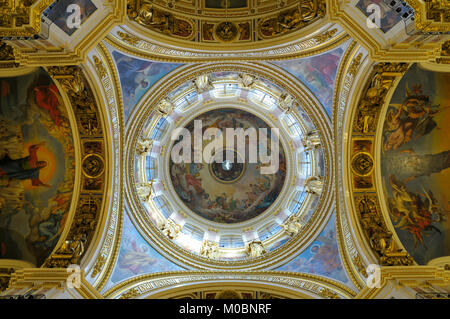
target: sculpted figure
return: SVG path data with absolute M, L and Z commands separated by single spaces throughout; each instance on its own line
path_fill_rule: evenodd
M 174 107 L 173 103 L 169 100 L 168 99 L 164 99 L 160 101 L 160 102 L 157 106 L 157 110 L 160 114 L 164 115 L 168 115 L 173 111 Z
M 153 141 L 151 139 L 145 138 L 140 138 L 137 143 L 136 151 L 139 156 L 144 156 L 149 154 L 152 148 Z
M 218 250 L 219 246 L 218 243 L 207 240 L 206 240 L 204 241 L 203 242 L 200 251 L 200 255 L 210 259 L 214 259 L 218 257 Z
M 255 82 L 255 78 L 252 76 L 248 74 L 244 73 L 239 73 L 238 78 L 238 82 L 245 88 L 250 88 L 254 86 Z
M 283 93 L 280 97 L 278 102 L 279 104 L 280 109 L 281 109 L 286 113 L 290 112 L 295 106 L 295 104 L 296 104 L 294 99 L 291 95 L 287 93 Z
M 321 144 L 320 137 L 318 131 L 310 131 L 312 132 L 308 132 L 303 138 L 302 141 L 305 151 L 309 151 L 319 147 Z
M 256 258 L 260 256 L 265 253 L 266 253 L 266 251 L 262 244 L 262 242 L 258 240 L 256 240 L 251 242 L 250 242 L 247 247 L 247 253 L 250 258 Z
M 151 183 L 140 183 L 140 187 L 139 185 L 136 189 L 139 197 L 145 202 L 149 200 L 150 199 L 153 181 L 149 182 Z
M 305 188 L 307 193 L 315 194 L 316 195 L 320 195 L 323 189 L 323 182 L 321 176 L 311 176 L 313 177 L 309 177 L 305 182 Z
M 301 220 L 298 216 L 294 215 L 292 215 L 285 223 L 283 226 L 283 227 L 285 231 L 289 236 L 293 236 L 297 234 L 301 229 L 304 223 Z
M 204 74 L 199 76 L 194 80 L 194 83 L 197 93 L 200 94 L 214 88 L 212 84 L 208 74 Z
M 175 223 L 175 222 L 168 218 L 169 219 L 166 219 L 164 223 L 161 227 L 161 229 L 162 233 L 168 237 L 170 239 L 175 239 L 179 234 L 181 230 L 181 226 Z

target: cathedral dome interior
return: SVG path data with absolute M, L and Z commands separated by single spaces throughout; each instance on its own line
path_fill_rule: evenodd
M 436 0 L 152 0 L 13 0 L 1 2 L 0 30 L 0 299 L 36 298 L 57 299 L 450 299 L 450 126 L 450 3 Z

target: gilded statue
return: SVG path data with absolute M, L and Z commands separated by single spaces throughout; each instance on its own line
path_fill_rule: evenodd
M 174 110 L 174 106 L 172 102 L 169 99 L 165 98 L 167 99 L 162 99 L 158 104 L 156 108 L 159 113 L 164 116 L 169 115 Z
M 306 192 L 312 194 L 317 195 L 319 196 L 322 192 L 323 188 L 323 184 L 322 177 L 320 176 L 312 176 L 308 178 L 307 178 L 305 182 L 305 190 Z
M 140 156 L 144 156 L 150 154 L 152 148 L 153 142 L 153 140 L 146 138 L 140 138 L 137 142 L 136 149 L 136 153 Z
M 137 193 L 140 198 L 145 202 L 149 200 L 152 194 L 152 192 L 153 180 L 149 182 L 144 182 L 139 184 L 136 188 Z
M 256 81 L 255 77 L 246 73 L 239 73 L 238 76 L 237 81 L 245 88 L 251 88 L 256 84 L 255 80 Z
M 288 218 L 288 220 L 283 224 L 283 228 L 286 233 L 290 236 L 295 236 L 301 229 L 304 225 L 304 223 L 301 219 L 301 218 L 295 215 L 293 215 Z
M 288 113 L 292 111 L 293 107 L 294 109 L 296 105 L 296 103 L 293 97 L 289 94 L 285 92 L 284 94 L 283 92 L 279 98 L 278 103 L 278 104 L 281 110 L 282 109 L 284 113 Z
M 197 76 L 197 77 L 194 81 L 194 83 L 197 93 L 200 94 L 209 90 L 213 89 L 214 87 L 212 84 L 212 83 L 208 74 L 204 74 Z
M 313 150 L 321 145 L 321 142 L 320 137 L 318 131 L 314 130 L 307 133 L 302 139 L 302 143 L 305 151 L 309 151 Z
M 218 243 L 212 241 L 206 240 L 204 240 L 200 249 L 200 255 L 210 259 L 215 259 L 218 257 L 219 247 Z
M 175 239 L 179 234 L 181 230 L 181 226 L 176 223 L 169 218 L 165 220 L 164 224 L 162 224 L 160 230 L 161 228 L 162 233 L 170 239 Z
M 249 257 L 252 258 L 256 258 L 262 256 L 266 251 L 261 241 L 257 240 L 251 241 L 253 242 L 248 243 L 246 250 Z

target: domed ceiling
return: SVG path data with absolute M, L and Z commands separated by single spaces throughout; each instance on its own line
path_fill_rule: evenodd
M 61 268 L 80 263 L 86 281 L 106 298 L 131 298 L 159 293 L 171 295 L 164 289 L 231 280 L 247 284 L 256 282 L 317 298 L 353 298 L 359 293 L 378 294 L 368 289 L 369 266 L 382 265 L 384 277 L 399 266 L 406 274 L 447 264 L 450 250 L 448 211 L 449 168 L 448 119 L 449 47 L 447 22 L 437 21 L 437 15 L 427 15 L 432 24 L 423 25 L 422 16 L 428 11 L 410 0 L 411 7 L 398 1 L 244 0 L 109 0 L 73 0 L 85 14 L 76 29 L 64 22 L 63 10 L 68 1 L 48 2 L 35 0 L 36 8 L 27 7 L 23 18 L 38 23 L 20 37 L 23 27 L 1 27 L 6 43 L 0 43 L 0 86 L 0 267 Z M 369 2 L 381 6 L 383 15 L 378 28 L 367 27 Z M 434 281 L 443 268 L 426 278 Z
M 310 234 L 305 226 L 309 222 L 312 229 L 319 227 L 324 203 L 322 193 L 328 179 L 324 157 L 328 153 L 324 150 L 325 136 L 314 125 L 310 117 L 311 107 L 304 97 L 295 98 L 262 74 L 241 72 L 243 66 L 229 64 L 223 72 L 202 71 L 193 79 L 191 68 L 187 67 L 176 80 L 179 84 L 159 98 L 153 99 L 157 112 L 153 112 L 149 118 L 134 116 L 129 120 L 139 123 L 134 147 L 137 157 L 129 159 L 136 162 L 135 192 L 140 203 L 136 208 L 147 232 L 152 232 L 154 240 L 165 242 L 164 236 L 177 245 L 173 249 L 184 261 L 189 255 L 190 261 L 205 267 L 247 267 L 258 260 L 255 265 L 262 263 L 267 252 L 275 262 L 287 251 L 279 249 L 286 244 L 305 240 Z M 288 233 L 283 231 L 283 224 L 288 221 L 292 222 Z M 142 101 L 145 106 L 140 112 L 151 106 Z
M 181 136 L 175 143 L 171 151 L 178 145 L 184 144 L 183 138 L 193 137 L 189 144 L 191 148 L 194 159 L 193 163 L 174 163 L 172 157 L 169 164 L 171 182 L 177 194 L 186 206 L 198 215 L 208 220 L 219 223 L 239 223 L 258 216 L 274 203 L 280 193 L 286 178 L 286 162 L 284 149 L 271 150 L 271 133 L 270 127 L 258 117 L 248 112 L 237 109 L 215 109 L 196 117 L 184 127 L 190 134 Z M 202 161 L 195 161 L 195 138 L 202 137 L 208 129 L 217 129 L 211 138 L 220 133 L 222 146 L 218 145 L 207 158 L 200 153 Z M 260 158 L 273 156 L 276 155 L 273 172 L 265 172 Z M 243 133 L 248 130 L 253 136 L 245 136 L 245 140 L 234 141 L 235 137 L 234 132 L 241 128 Z M 200 152 L 209 145 L 207 140 L 201 142 Z M 227 138 L 226 130 L 232 130 L 231 139 Z M 274 147 L 279 148 L 279 144 Z

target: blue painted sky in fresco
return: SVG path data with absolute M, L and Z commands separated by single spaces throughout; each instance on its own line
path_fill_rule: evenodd
M 140 59 L 130 56 L 124 54 L 114 50 L 112 54 L 119 75 L 122 93 L 124 112 L 124 118 L 126 122 L 140 98 L 159 80 L 174 69 L 182 65 L 177 63 L 166 63 Z
M 162 256 L 157 252 L 145 241 L 132 224 L 126 212 L 124 216 L 122 235 L 118 259 L 111 277 L 111 282 L 116 283 L 129 278 L 140 275 L 151 273 L 184 270 L 184 269 L 176 265 Z
M 286 264 L 275 270 L 315 274 L 331 278 L 345 283 L 350 282 L 343 267 L 337 243 L 335 223 L 335 214 L 334 212 L 325 228 L 315 241 L 304 251 L 298 256 Z
M 349 43 L 347 42 L 336 48 L 323 54 L 305 58 L 273 62 L 277 65 L 290 73 L 307 86 L 314 94 L 322 104 L 330 117 L 332 116 L 332 103 L 337 71 L 342 57 Z

